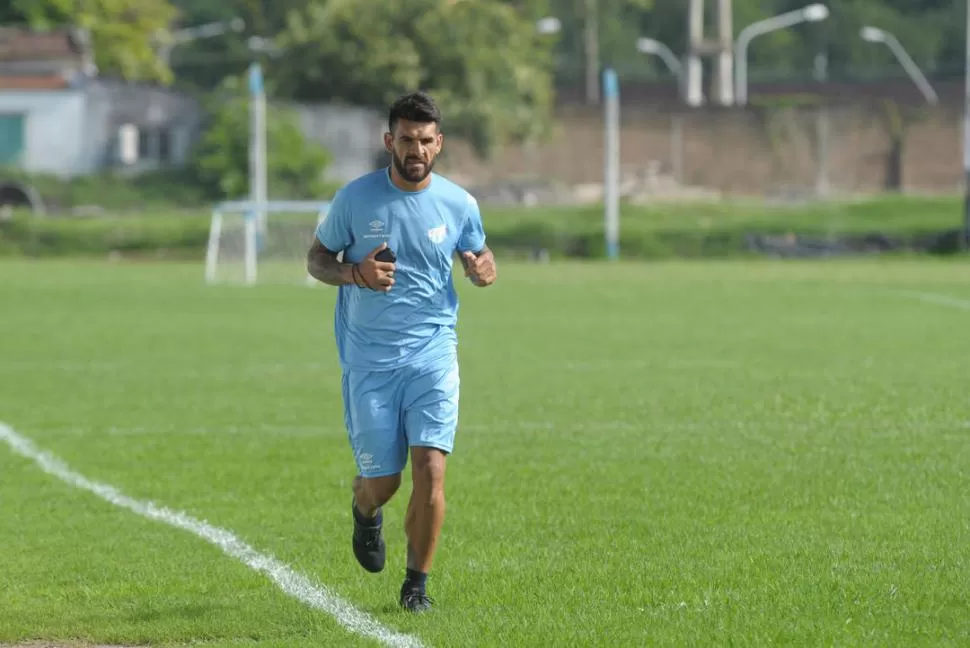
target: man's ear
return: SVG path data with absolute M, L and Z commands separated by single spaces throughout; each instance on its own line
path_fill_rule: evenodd
M 389 132 L 385 132 L 383 138 L 386 152 L 391 153 L 393 149 L 393 134 Z

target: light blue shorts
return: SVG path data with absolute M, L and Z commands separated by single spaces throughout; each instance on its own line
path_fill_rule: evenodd
M 409 448 L 415 446 L 432 447 L 448 453 L 452 453 L 458 420 L 459 398 L 459 375 L 457 357 L 453 356 L 433 364 L 383 371 L 368 371 L 348 370 L 343 373 L 342 386 L 346 426 L 359 474 L 367 479 L 401 473 L 407 464 Z

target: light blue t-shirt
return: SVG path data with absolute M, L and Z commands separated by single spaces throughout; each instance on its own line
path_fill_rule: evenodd
M 399 189 L 391 181 L 388 167 L 351 181 L 336 193 L 327 216 L 317 229 L 316 235 L 322 245 L 334 252 L 344 251 L 343 262 L 358 263 L 384 241 L 396 255 L 395 283 L 387 294 L 347 284 L 339 287 L 334 320 L 336 342 L 341 364 L 345 370 L 388 370 L 414 363 L 428 363 L 453 356 L 457 342 L 455 330 L 458 310 L 458 301 L 452 278 L 453 254 L 467 251 L 478 252 L 485 247 L 485 236 L 477 200 L 458 185 L 434 173 L 430 185 L 422 191 L 410 192 Z

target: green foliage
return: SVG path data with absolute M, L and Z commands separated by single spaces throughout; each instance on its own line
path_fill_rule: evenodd
M 867 23 L 893 32 L 921 67 L 929 73 L 952 73 L 962 70 L 966 4 L 965 0 L 828 0 L 831 14 L 828 20 L 817 24 L 804 24 L 762 35 L 753 41 L 749 54 L 751 79 L 791 76 L 811 79 L 814 57 L 823 51 L 829 58 L 829 68 L 834 76 L 855 77 L 866 75 L 905 75 L 887 47 L 865 42 L 859 36 L 859 29 Z M 597 0 L 594 4 L 598 20 L 601 61 L 617 68 L 625 79 L 669 78 L 669 72 L 658 58 L 639 54 L 633 45 L 638 36 L 649 36 L 664 42 L 678 54 L 687 51 L 688 1 L 660 2 L 644 0 Z M 534 0 L 562 20 L 563 30 L 557 46 L 559 80 L 576 82 L 583 74 L 585 54 L 583 34 L 587 11 L 587 0 Z M 749 24 L 784 12 L 802 8 L 809 0 L 732 0 L 734 36 Z M 713 33 L 715 2 L 706 0 L 705 11 L 708 34 Z
M 117 74 L 128 80 L 157 81 L 167 83 L 172 80 L 171 70 L 157 57 L 153 44 L 154 35 L 160 30 L 165 31 L 177 15 L 176 9 L 165 0 L 139 0 L 136 4 L 126 0 L 8 0 L 7 7 L 0 9 L 4 24 L 25 24 L 36 29 L 48 29 L 61 26 L 71 26 L 89 29 L 92 37 L 95 61 L 101 73 Z
M 448 132 L 469 137 L 484 156 L 498 143 L 543 135 L 550 121 L 552 100 L 550 40 L 537 33 L 533 22 L 511 7 L 499 3 L 439 0 L 313 0 L 305 9 L 290 12 L 287 29 L 278 40 L 284 53 L 272 73 L 282 93 L 303 100 L 337 100 L 383 108 L 401 94 L 418 89 L 430 91 L 442 106 Z
M 20 212 L 10 219 L 0 220 L 0 254 L 41 257 L 62 256 L 105 256 L 114 252 L 162 257 L 198 258 L 205 249 L 210 221 L 204 213 L 181 216 L 140 212 L 129 216 L 116 215 L 95 217 L 38 217 Z
M 858 240 L 869 234 L 893 238 L 924 249 L 934 246 L 944 233 L 959 226 L 959 198 L 917 198 L 893 196 L 861 201 L 812 203 L 797 205 L 774 205 L 761 202 L 725 202 L 660 204 L 647 206 L 622 205 L 620 224 L 620 247 L 623 257 L 645 259 L 671 258 L 728 257 L 745 254 L 745 242 L 750 235 L 786 235 L 790 233 L 822 239 Z M 602 258 L 605 254 L 602 206 L 483 209 L 490 247 L 506 254 L 516 251 L 526 253 L 537 248 L 547 249 L 553 256 Z
M 602 64 L 617 67 L 624 79 L 670 77 L 661 60 L 638 53 L 634 45 L 637 36 L 657 37 L 679 54 L 687 50 L 687 2 L 640 0 L 416 0 L 143 0 L 133 9 L 123 0 L 9 0 L 0 3 L 0 23 L 28 23 L 40 27 L 71 23 L 89 27 L 93 32 L 100 69 L 134 79 L 170 80 L 170 73 L 152 52 L 152 36 L 158 28 L 165 34 L 176 17 L 182 27 L 241 16 L 246 22 L 246 32 L 199 40 L 176 48 L 172 58 L 182 83 L 210 89 L 252 55 L 244 44 L 251 35 L 268 36 L 285 49 L 272 76 L 280 81 L 281 96 L 297 99 L 333 99 L 383 106 L 391 95 L 420 86 L 452 94 L 464 128 L 483 141 L 542 127 L 548 114 L 543 97 L 548 94 L 546 76 L 554 69 L 549 49 L 555 49 L 555 72 L 560 80 L 577 81 L 585 69 L 584 29 L 589 5 L 596 12 Z M 756 39 L 749 52 L 751 80 L 784 75 L 810 78 L 814 56 L 826 52 L 832 76 L 904 75 L 887 47 L 864 42 L 858 35 L 861 25 L 870 24 L 892 31 L 922 68 L 932 74 L 956 74 L 963 68 L 965 2 L 961 0 L 830 0 L 831 17 L 822 23 L 771 32 Z M 804 6 L 807 0 L 733 0 L 735 34 L 752 22 Z M 481 65 L 490 90 L 486 98 L 499 104 L 500 115 L 480 124 L 478 113 L 493 113 L 473 90 L 476 81 L 464 73 Z M 551 15 L 560 18 L 563 32 L 550 38 L 533 33 L 536 19 Z M 525 87 L 523 114 L 500 105 Z M 713 2 L 706 2 L 707 22 L 713 23 Z
M 234 199 L 249 194 L 249 140 L 250 124 L 249 101 L 239 78 L 230 76 L 210 101 L 208 126 L 193 156 L 191 165 L 199 182 L 215 197 Z M 304 138 L 294 112 L 286 107 L 270 103 L 267 109 L 267 160 L 268 192 L 270 197 L 285 197 L 289 199 L 318 198 L 328 194 L 328 186 L 322 176 L 332 158 L 326 149 Z
M 39 194 L 48 212 L 57 213 L 79 208 L 97 208 L 105 210 L 195 208 L 206 201 L 206 195 L 199 187 L 192 173 L 186 169 L 170 169 L 151 171 L 135 175 L 107 171 L 95 174 L 66 178 L 48 174 L 28 173 L 18 169 L 3 169 L 0 173 L 0 180 L 20 182 L 33 187 Z
M 914 198 L 895 196 L 871 200 L 842 203 L 821 203 L 791 206 L 721 202 L 643 206 L 623 205 L 620 230 L 622 255 L 627 258 L 651 259 L 668 258 L 727 257 L 745 254 L 745 239 L 752 234 L 798 234 L 821 238 L 840 237 L 858 240 L 871 232 L 925 248 L 944 245 L 942 234 L 960 226 L 960 198 Z M 0 255 L 63 256 L 103 256 L 113 252 L 161 257 L 204 258 L 209 222 L 209 212 L 153 213 L 142 210 L 133 213 L 69 218 L 40 218 L 22 214 L 0 222 Z M 526 255 L 539 248 L 548 250 L 552 256 L 596 258 L 605 257 L 602 208 L 597 206 L 525 208 L 486 208 L 485 219 L 490 246 L 503 256 Z M 946 238 L 951 248 L 934 251 L 951 252 L 955 237 Z

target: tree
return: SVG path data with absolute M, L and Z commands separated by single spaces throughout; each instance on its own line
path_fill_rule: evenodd
M 249 194 L 249 111 L 247 87 L 239 77 L 227 77 L 220 88 L 211 96 L 207 109 L 209 117 L 207 127 L 194 153 L 191 164 L 196 178 L 214 197 L 236 199 Z M 296 199 L 317 198 L 328 193 L 323 173 L 332 159 L 327 150 L 304 137 L 295 114 L 284 106 L 270 104 L 267 110 L 267 180 L 270 195 L 285 196 Z
M 259 54 L 250 50 L 247 41 L 254 36 L 272 40 L 285 29 L 287 13 L 305 5 L 305 0 L 170 0 L 180 12 L 179 28 L 187 28 L 215 22 L 228 22 L 234 19 L 240 19 L 246 24 L 242 32 L 228 31 L 214 37 L 197 39 L 181 44 L 175 48 L 171 56 L 171 64 L 180 86 L 193 89 L 206 91 L 218 86 L 224 77 L 240 73 Z
M 435 0 L 312 0 L 305 9 L 290 13 L 286 32 L 277 41 L 284 53 L 271 70 L 281 93 L 302 100 L 339 100 L 360 105 L 385 106 L 402 93 L 419 89 L 430 91 L 440 103 L 451 132 L 469 137 L 481 154 L 487 154 L 496 144 L 540 135 L 549 124 L 552 98 L 550 45 L 536 30 L 534 23 L 511 6 L 495 2 Z
M 175 8 L 165 0 L 141 0 L 134 4 L 127 0 L 10 0 L 0 12 L 5 24 L 18 24 L 37 29 L 47 29 L 66 25 L 89 29 L 92 37 L 95 61 L 101 73 L 115 73 L 128 80 L 171 81 L 171 70 L 158 58 L 153 44 L 155 36 L 160 30 L 165 31 L 177 15 Z
M 874 46 L 859 39 L 859 28 L 864 24 L 873 24 L 893 32 L 925 71 L 955 72 L 962 69 L 962 59 L 965 46 L 965 0 L 827 0 L 832 15 L 827 21 L 771 32 L 754 41 L 748 54 L 752 77 L 810 76 L 816 54 L 827 52 L 832 74 L 853 77 L 863 74 L 903 74 L 888 49 Z M 660 40 L 682 56 L 687 50 L 687 1 L 663 2 L 644 0 L 597 0 L 601 61 L 617 68 L 623 79 L 642 79 L 668 75 L 664 65 L 655 57 L 644 57 L 633 47 L 637 37 L 646 36 Z M 583 33 L 585 0 L 504 0 L 528 10 L 537 6 L 560 18 L 563 30 L 557 46 L 558 65 L 556 72 L 559 81 L 574 82 L 582 75 L 585 52 Z M 756 21 L 805 6 L 809 0 L 732 0 L 735 36 L 746 26 Z M 714 1 L 706 0 L 707 24 L 712 25 Z

